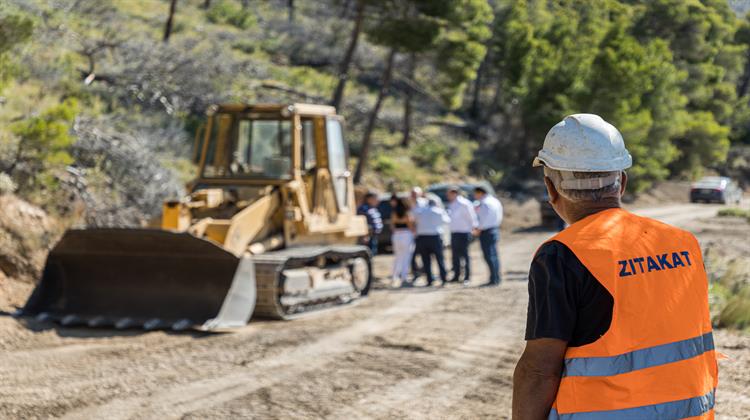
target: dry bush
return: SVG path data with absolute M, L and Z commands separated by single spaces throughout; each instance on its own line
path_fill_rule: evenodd
M 85 204 L 85 224 L 89 226 L 128 226 L 141 225 L 160 212 L 162 201 L 181 196 L 184 192 L 178 175 L 164 166 L 160 160 L 160 150 L 168 149 L 170 144 L 178 143 L 185 133 L 180 126 L 168 126 L 157 129 L 142 127 L 127 132 L 117 128 L 126 125 L 114 118 L 79 118 L 74 127 L 78 140 L 71 151 L 77 163 L 70 170 L 67 184 Z

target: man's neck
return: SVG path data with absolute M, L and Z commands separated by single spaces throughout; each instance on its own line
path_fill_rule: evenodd
M 621 208 L 621 202 L 616 202 L 588 203 L 584 206 L 573 206 L 569 209 L 568 214 L 570 220 L 570 224 L 574 223 L 594 214 L 607 210 L 617 208 Z

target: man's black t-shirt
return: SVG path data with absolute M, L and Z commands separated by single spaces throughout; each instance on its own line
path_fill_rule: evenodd
M 541 338 L 554 338 L 567 341 L 569 347 L 576 347 L 591 343 L 597 340 L 609 329 L 612 317 L 613 297 L 593 276 L 568 247 L 557 241 L 550 241 L 542 246 L 537 252 L 531 265 L 529 276 L 529 301 L 526 332 L 526 340 Z

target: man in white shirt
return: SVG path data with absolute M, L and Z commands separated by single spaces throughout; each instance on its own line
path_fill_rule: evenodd
M 417 218 L 415 214 L 416 210 L 428 206 L 428 200 L 424 196 L 423 190 L 419 186 L 415 186 L 410 190 L 411 206 L 410 212 L 413 218 Z M 420 276 L 421 270 L 417 263 L 417 257 L 418 253 L 415 251 L 412 255 L 411 264 L 412 278 L 412 282 Z M 409 287 L 411 283 L 403 283 L 403 286 Z
M 450 218 L 444 210 L 438 206 L 435 199 L 429 199 L 427 207 L 419 207 L 414 209 L 414 213 L 416 228 L 416 246 L 415 253 L 420 255 L 422 262 L 423 270 L 427 277 L 427 285 L 431 286 L 434 281 L 431 268 L 431 257 L 434 256 L 437 262 L 442 283 L 445 284 L 447 279 L 447 275 L 444 262 L 442 234 L 444 229 L 444 225 L 450 223 Z
M 418 186 L 414 186 L 410 192 L 412 211 L 422 207 L 426 207 L 428 204 L 428 200 L 424 197 L 424 193 L 422 189 Z
M 478 227 L 477 215 L 473 205 L 469 200 L 462 196 L 460 188 L 454 186 L 450 186 L 447 192 L 447 198 L 449 202 L 448 211 L 451 220 L 450 224 L 451 238 L 452 266 L 453 275 L 449 281 L 458 281 L 461 277 L 461 266 L 463 260 L 463 279 L 464 283 L 470 282 L 470 269 L 469 246 L 471 239 L 473 230 Z
M 502 205 L 498 199 L 491 195 L 481 186 L 475 187 L 475 196 L 478 201 L 476 208 L 478 220 L 478 226 L 474 232 L 479 238 L 484 257 L 489 269 L 489 280 L 486 286 L 498 286 L 501 281 L 501 271 L 499 256 L 497 250 L 497 244 L 499 240 L 499 227 L 502 221 L 503 213 Z

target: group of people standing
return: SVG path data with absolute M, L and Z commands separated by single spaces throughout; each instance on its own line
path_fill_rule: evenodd
M 498 286 L 501 281 L 500 261 L 497 249 L 499 238 L 499 228 L 502 221 L 502 206 L 500 201 L 479 185 L 474 190 L 475 202 L 468 201 L 459 187 L 453 186 L 447 190 L 447 211 L 440 205 L 437 196 L 427 197 L 418 186 L 413 188 L 409 198 L 401 197 L 395 194 L 390 198 L 391 212 L 392 244 L 394 259 L 392 275 L 394 282 L 408 288 L 424 273 L 429 287 L 435 282 L 432 269 L 432 259 L 437 263 L 441 284 L 462 281 L 465 285 L 470 282 L 471 270 L 471 260 L 469 256 L 469 246 L 473 238 L 478 238 L 489 271 L 488 286 Z M 367 217 L 370 234 L 367 242 L 373 253 L 377 253 L 377 234 L 381 232 L 383 223 L 378 207 L 377 195 L 369 192 L 357 212 Z M 450 244 L 452 256 L 452 274 L 449 279 L 445 263 L 443 236 L 446 228 L 450 229 Z M 418 255 L 422 266 L 417 261 Z

